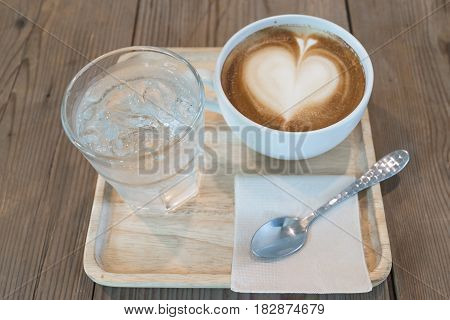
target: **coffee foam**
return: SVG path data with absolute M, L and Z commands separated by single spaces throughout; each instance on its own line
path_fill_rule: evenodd
M 253 34 L 234 49 L 225 61 L 221 76 L 222 85 L 227 96 L 234 106 L 243 114 L 252 120 L 265 126 L 284 131 L 307 131 L 326 127 L 342 119 L 354 109 L 361 99 L 364 91 L 364 73 L 356 55 L 343 41 L 333 36 L 305 27 L 270 27 Z

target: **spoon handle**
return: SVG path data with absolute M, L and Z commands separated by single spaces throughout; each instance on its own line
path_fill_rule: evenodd
M 405 150 L 397 150 L 386 155 L 377 162 L 364 174 L 341 192 L 311 214 L 307 219 L 308 224 L 312 223 L 316 218 L 335 206 L 360 192 L 361 191 L 381 182 L 395 175 L 403 169 L 409 161 L 409 153 Z

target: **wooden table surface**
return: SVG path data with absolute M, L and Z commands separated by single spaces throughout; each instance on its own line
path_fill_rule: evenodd
M 94 0 L 76 1 L 36 0 L 0 0 L 0 299 L 173 299 L 272 298 L 309 299 L 450 299 L 449 178 L 448 118 L 450 85 L 450 7 L 447 1 L 336 0 L 306 1 L 282 0 L 248 1 L 190 0 Z M 389 278 L 370 293 L 350 295 L 305 295 L 241 294 L 219 289 L 154 289 L 112 288 L 96 285 L 84 274 L 82 258 L 97 174 L 66 137 L 60 123 L 60 104 L 65 87 L 78 70 L 90 60 L 111 50 L 132 45 L 173 46 L 222 46 L 231 35 L 248 23 L 267 16 L 286 13 L 309 14 L 328 19 L 350 30 L 363 44 L 372 55 L 375 73 L 375 84 L 369 107 L 376 154 L 380 156 L 400 147 L 410 151 L 413 160 L 401 176 L 383 183 L 382 189 L 393 258 L 393 269 Z

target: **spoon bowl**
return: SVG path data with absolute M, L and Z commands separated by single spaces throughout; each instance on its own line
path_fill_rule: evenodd
M 259 258 L 270 258 L 287 256 L 301 249 L 306 241 L 307 235 L 307 229 L 301 225 L 301 219 L 296 217 L 280 217 L 269 221 L 260 227 L 260 229 L 254 235 L 252 239 L 252 253 Z

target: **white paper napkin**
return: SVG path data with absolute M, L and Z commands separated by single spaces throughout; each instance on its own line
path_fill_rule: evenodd
M 277 261 L 261 261 L 251 255 L 250 242 L 255 231 L 269 219 L 281 216 L 303 216 L 311 212 L 311 208 L 317 208 L 352 182 L 355 178 L 346 176 L 255 176 L 235 176 L 235 233 L 231 280 L 231 290 L 238 292 L 307 293 L 356 293 L 372 291 L 372 287 L 365 261 L 359 221 L 359 208 L 357 196 L 349 199 L 338 207 L 329 211 L 325 216 L 318 219 L 311 228 L 306 245 L 298 253 Z

